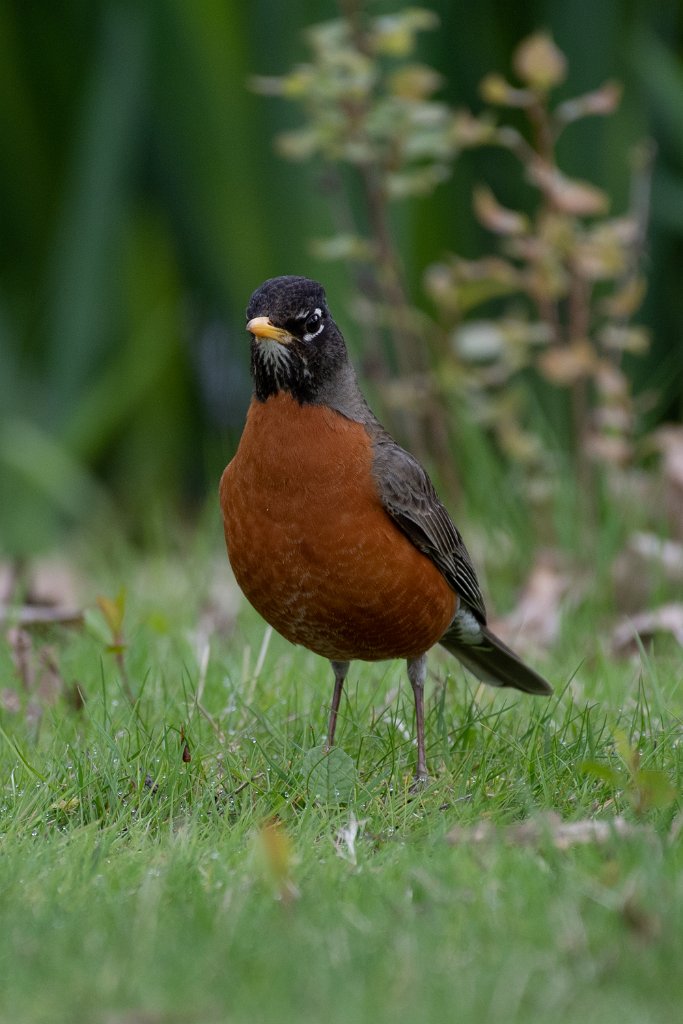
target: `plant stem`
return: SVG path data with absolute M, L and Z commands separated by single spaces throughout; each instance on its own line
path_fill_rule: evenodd
M 588 395 L 588 382 L 586 376 L 580 376 L 570 387 L 570 405 L 577 477 L 581 491 L 587 501 L 587 506 L 592 521 L 595 517 L 596 511 L 595 478 L 594 467 L 588 451 L 588 443 L 590 420 L 590 413 Z M 567 330 L 567 344 L 577 343 L 588 339 L 590 330 L 590 288 L 584 277 L 572 266 L 570 272 L 569 315 Z
M 391 339 L 400 375 L 408 380 L 431 376 L 427 349 L 421 331 L 415 327 L 414 311 L 409 301 L 403 277 L 402 263 L 396 247 L 390 221 L 389 200 L 384 182 L 388 162 L 375 158 L 360 165 L 358 169 L 371 236 L 376 252 L 376 272 L 373 276 L 384 315 L 388 322 Z M 432 385 L 429 406 L 416 412 L 408 411 L 403 420 L 403 429 L 408 443 L 418 457 L 435 461 L 444 482 L 454 493 L 457 489 L 457 480 L 448 442 L 447 412 L 436 398 Z M 339 0 L 340 12 L 348 23 L 354 44 L 360 53 L 370 53 L 367 36 L 362 25 L 363 0 Z M 367 107 L 346 107 L 345 112 L 351 126 L 362 134 Z M 368 285 L 368 278 L 364 272 L 364 284 Z

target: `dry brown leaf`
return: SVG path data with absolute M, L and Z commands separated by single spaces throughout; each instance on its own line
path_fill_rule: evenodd
M 502 235 L 517 235 L 526 233 L 529 228 L 529 221 L 526 215 L 517 211 L 506 208 L 500 204 L 492 191 L 485 186 L 479 186 L 474 189 L 473 200 L 475 213 L 481 224 L 492 232 Z
M 674 536 L 683 539 L 683 426 L 667 426 L 656 432 L 655 441 L 663 456 L 662 470 L 664 485 L 664 502 L 667 515 Z
M 555 117 L 561 124 L 567 124 L 580 118 L 590 115 L 607 115 L 613 112 L 619 104 L 623 90 L 620 83 L 612 81 L 607 81 L 598 89 L 563 102 L 555 109 Z
M 609 205 L 609 199 L 605 192 L 588 182 L 565 177 L 559 170 L 539 158 L 528 167 L 527 171 L 530 181 L 538 187 L 550 200 L 559 212 L 575 216 L 597 216 L 607 212 Z
M 10 603 L 14 594 L 18 578 L 18 568 L 15 562 L 0 562 L 0 602 Z
M 683 544 L 665 539 L 650 533 L 637 532 L 630 536 L 624 549 L 615 560 L 612 575 L 615 597 L 620 610 L 632 612 L 644 606 L 659 585 L 663 582 L 675 585 L 683 585 Z
M 279 819 L 273 818 L 263 823 L 259 832 L 257 839 L 261 860 L 266 873 L 274 884 L 279 897 L 286 906 L 299 898 L 299 892 L 292 879 L 292 873 L 294 862 L 294 852 L 290 837 Z
M 24 629 L 13 627 L 6 632 L 11 655 L 17 675 L 25 691 L 32 696 L 26 707 L 25 715 L 27 722 L 34 723 L 40 720 L 43 707 L 55 704 L 62 695 L 75 706 L 79 702 L 82 707 L 82 694 L 77 684 L 67 685 L 60 671 L 55 648 L 49 645 L 36 647 L 30 634 Z M 10 695 L 14 691 L 6 690 L 0 704 L 7 710 L 15 711 L 19 709 Z
M 588 455 L 593 459 L 604 464 L 621 467 L 627 466 L 633 457 L 633 446 L 627 438 L 616 434 L 594 432 L 588 435 L 585 442 L 585 449 Z
M 629 822 L 620 816 L 609 819 L 588 819 L 566 822 L 552 811 L 521 823 L 501 828 L 488 821 L 481 821 L 472 826 L 455 826 L 447 835 L 447 840 L 450 844 L 457 845 L 490 843 L 501 839 L 509 846 L 535 846 L 548 838 L 557 849 L 564 850 L 577 845 L 602 844 L 614 837 L 623 837 L 643 833 L 643 827 Z
M 19 713 L 21 709 L 21 701 L 19 695 L 16 691 L 9 688 L 3 688 L 0 692 L 0 708 L 4 711 L 11 714 Z
M 603 401 L 611 404 L 627 402 L 629 396 L 630 384 L 625 374 L 621 368 L 604 359 L 598 361 L 595 371 L 594 380 Z
M 557 555 L 550 551 L 541 551 L 538 556 L 513 611 L 506 616 L 493 622 L 493 628 L 503 639 L 519 646 L 520 637 L 533 646 L 550 647 L 558 637 L 561 621 L 561 603 L 572 587 L 574 582 L 568 573 L 559 570 Z
M 45 705 L 54 705 L 61 695 L 67 695 L 68 689 L 59 669 L 54 648 L 46 645 L 41 650 L 39 656 L 39 668 L 37 678 L 37 694 L 41 702 Z
M 32 643 L 30 635 L 23 629 L 17 626 L 7 630 L 7 639 L 12 660 L 17 674 L 25 690 L 32 689 L 34 681 L 34 669 L 32 657 Z
M 660 633 L 669 633 L 683 648 L 683 603 L 669 603 L 652 610 L 633 615 L 620 621 L 613 630 L 612 639 L 612 647 L 615 653 L 627 653 L 638 648 L 638 639 L 645 641 Z
M 538 364 L 541 373 L 550 381 L 561 386 L 571 385 L 578 380 L 591 374 L 597 365 L 597 356 L 591 343 L 587 340 L 578 340 L 564 346 L 556 346 L 545 350 L 539 355 Z
M 56 557 L 44 557 L 32 562 L 29 575 L 30 604 L 69 608 L 82 606 L 84 600 L 85 582 L 69 561 Z

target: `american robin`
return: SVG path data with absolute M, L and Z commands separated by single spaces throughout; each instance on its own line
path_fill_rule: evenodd
M 255 609 L 286 639 L 330 659 L 335 678 L 326 744 L 333 744 L 340 700 L 350 661 L 404 658 L 415 699 L 417 742 L 417 781 L 427 779 L 424 738 L 423 695 L 428 650 L 439 642 L 481 681 L 540 695 L 551 694 L 552 687 L 487 628 L 485 606 L 468 550 L 422 465 L 392 438 L 373 415 L 361 392 L 341 333 L 329 311 L 322 285 L 302 277 L 285 276 L 267 280 L 249 299 L 246 330 L 251 334 L 251 368 L 254 390 L 239 448 L 221 477 L 220 494 L 228 556 L 238 584 Z

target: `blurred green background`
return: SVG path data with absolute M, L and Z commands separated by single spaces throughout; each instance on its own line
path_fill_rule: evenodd
M 282 74 L 308 54 L 301 34 L 306 26 L 339 13 L 335 3 L 219 0 L 67 0 L 63 4 L 3 3 L 0 7 L 0 549 L 25 555 L 58 541 L 64 528 L 118 512 L 141 527 L 162 506 L 180 516 L 192 513 L 216 487 L 220 471 L 237 442 L 250 390 L 244 309 L 250 293 L 264 278 L 283 273 L 304 273 L 325 281 L 332 309 L 354 348 L 352 322 L 344 313 L 353 285 L 342 267 L 315 260 L 308 242 L 335 230 L 313 166 L 287 163 L 273 151 L 274 134 L 302 120 L 288 104 L 249 91 L 248 76 Z M 652 350 L 633 366 L 636 390 L 655 394 L 652 419 L 680 418 L 683 367 L 683 9 L 677 0 L 568 0 L 512 5 L 502 0 L 429 3 L 441 19 L 441 29 L 420 38 L 420 56 L 444 75 L 443 99 L 479 110 L 478 82 L 490 69 L 507 70 L 515 43 L 536 28 L 549 28 L 570 62 L 567 95 L 595 88 L 608 78 L 621 79 L 626 89 L 618 114 L 608 119 L 589 119 L 568 132 L 562 153 L 566 173 L 590 178 L 609 192 L 616 212 L 626 207 L 629 184 L 628 152 L 641 138 L 652 137 L 657 145 L 647 266 L 649 288 L 642 318 L 652 331 Z M 413 301 L 428 308 L 420 280 L 425 265 L 451 249 L 475 256 L 485 243 L 471 213 L 471 184 L 484 177 L 497 190 L 506 171 L 495 153 L 477 152 L 458 160 L 452 178 L 431 196 L 403 204 L 396 227 Z M 399 9 L 396 1 L 369 5 L 373 11 Z

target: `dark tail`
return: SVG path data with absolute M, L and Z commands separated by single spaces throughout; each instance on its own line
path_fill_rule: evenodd
M 452 635 L 450 629 L 439 642 L 451 653 L 473 674 L 480 680 L 488 684 L 499 687 L 512 687 L 524 692 L 537 695 L 549 695 L 554 691 L 546 680 L 522 661 L 519 657 L 486 627 L 481 627 L 478 641 L 468 643 Z

